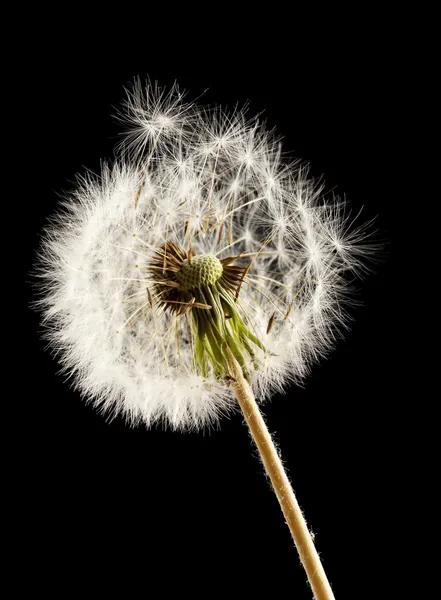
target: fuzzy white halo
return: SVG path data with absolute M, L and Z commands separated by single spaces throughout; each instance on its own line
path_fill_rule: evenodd
M 153 252 L 167 242 L 220 258 L 236 255 L 238 265 L 251 265 L 240 287 L 236 306 L 246 326 L 262 343 L 266 351 L 256 347 L 256 360 L 248 365 L 253 390 L 260 401 L 292 381 L 302 381 L 313 361 L 326 354 L 347 319 L 344 307 L 349 302 L 347 273 L 363 267 L 363 257 L 369 254 L 365 228 L 353 229 L 344 201 L 322 199 L 321 190 L 298 163 L 283 164 L 279 141 L 256 120 L 247 121 L 242 111 L 229 115 L 218 109 L 207 110 L 184 103 L 176 86 L 168 93 L 147 83 L 144 88 L 139 82 L 130 90 L 123 114 L 130 126 L 114 166 L 104 166 L 100 176 L 85 175 L 48 227 L 39 257 L 40 299 L 46 335 L 65 372 L 70 374 L 83 395 L 108 415 L 123 413 L 131 423 L 163 421 L 173 428 L 196 429 L 211 423 L 237 405 L 228 383 L 210 372 L 204 378 L 195 362 L 192 335 L 188 324 L 189 314 L 179 315 L 152 305 L 153 284 L 147 268 Z

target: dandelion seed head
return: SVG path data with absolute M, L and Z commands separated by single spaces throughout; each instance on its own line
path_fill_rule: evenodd
M 368 226 L 356 226 L 345 201 L 323 199 L 323 187 L 309 178 L 307 169 L 298 163 L 283 163 L 280 140 L 256 119 L 247 120 L 243 111 L 208 110 L 183 101 L 183 95 L 175 85 L 170 91 L 136 80 L 118 117 L 128 126 L 114 165 L 104 165 L 99 176 L 88 174 L 80 178 L 75 192 L 69 195 L 47 229 L 38 261 L 41 307 L 46 336 L 63 369 L 87 400 L 108 416 L 124 415 L 131 424 L 163 423 L 175 429 L 197 429 L 211 424 L 237 407 L 225 369 L 225 342 L 233 351 L 260 401 L 283 389 L 291 382 L 302 383 L 313 363 L 327 354 L 348 322 L 348 274 L 363 271 L 373 248 L 368 238 Z

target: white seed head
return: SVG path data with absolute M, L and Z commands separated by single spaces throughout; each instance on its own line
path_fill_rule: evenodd
M 47 337 L 65 372 L 69 374 L 82 394 L 108 415 L 124 414 L 132 424 L 164 422 L 174 428 L 197 428 L 207 425 L 237 406 L 222 366 L 224 341 L 234 348 L 257 397 L 262 400 L 292 381 L 299 382 L 308 374 L 311 364 L 331 349 L 338 331 L 347 323 L 348 273 L 360 268 L 370 250 L 364 229 L 353 229 L 344 203 L 340 200 L 324 200 L 318 187 L 298 163 L 282 164 L 279 141 L 255 119 L 248 122 L 238 110 L 230 116 L 219 110 L 207 111 L 183 102 L 176 86 L 168 94 L 153 85 L 136 83 L 125 105 L 125 119 L 131 126 L 113 166 L 104 166 L 100 176 L 84 175 L 48 228 L 39 258 L 40 301 Z

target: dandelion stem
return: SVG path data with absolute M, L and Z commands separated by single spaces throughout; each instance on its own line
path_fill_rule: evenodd
M 306 523 L 282 463 L 255 399 L 251 388 L 244 376 L 240 365 L 229 348 L 227 346 L 227 352 L 229 359 L 229 365 L 233 379 L 233 385 L 237 399 L 244 415 L 252 436 L 257 447 L 266 471 L 269 476 L 297 549 L 316 600 L 335 600 L 334 596 Z

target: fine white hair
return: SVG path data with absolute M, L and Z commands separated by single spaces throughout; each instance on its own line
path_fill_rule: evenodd
M 204 377 L 195 362 L 188 314 L 181 315 L 152 306 L 153 284 L 146 268 L 154 251 L 168 242 L 222 259 L 234 254 L 240 264 L 251 265 L 240 285 L 236 306 L 246 326 L 261 342 L 265 350 L 256 347 L 257 360 L 248 365 L 252 387 L 259 401 L 269 397 L 275 391 L 282 391 L 290 381 L 301 383 L 314 361 L 326 355 L 349 320 L 346 308 L 351 301 L 350 280 L 365 266 L 371 250 L 365 227 L 356 227 L 344 200 L 324 197 L 322 186 L 313 182 L 300 162 L 284 163 L 279 140 L 256 119 L 247 120 L 243 111 L 226 112 L 218 108 L 206 109 L 185 102 L 176 85 L 168 92 L 154 84 L 136 81 L 119 116 L 128 127 L 113 164 L 103 165 L 101 174 L 79 177 L 76 190 L 68 195 L 46 229 L 38 260 L 39 300 L 47 340 L 61 364 L 85 398 L 108 415 L 122 414 L 133 424 L 163 422 L 173 428 L 196 429 L 210 424 L 237 405 L 228 383 L 210 371 Z

